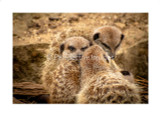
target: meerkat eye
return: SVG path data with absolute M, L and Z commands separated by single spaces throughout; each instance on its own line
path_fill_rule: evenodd
M 89 47 L 87 46 L 80 49 L 82 50 L 83 51 L 84 51 Z
M 95 33 L 97 34 L 94 34 L 93 39 L 95 40 L 99 38 L 99 33 Z
M 103 43 L 101 44 L 104 45 L 106 48 L 111 49 L 107 44 Z
M 71 46 L 70 46 L 67 48 L 71 51 L 75 51 L 77 49 L 75 47 Z

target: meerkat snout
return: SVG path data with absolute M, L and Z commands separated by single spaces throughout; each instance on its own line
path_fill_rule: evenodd
M 78 54 L 77 57 L 78 61 L 79 60 L 82 58 L 82 54 Z

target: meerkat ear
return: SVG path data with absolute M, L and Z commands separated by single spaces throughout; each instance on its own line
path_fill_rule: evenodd
M 126 76 L 131 74 L 127 71 L 121 71 L 122 75 Z
M 124 34 L 121 34 L 121 40 L 125 39 L 124 38 Z
M 99 34 L 101 33 L 96 33 L 95 35 L 94 33 L 93 39 L 95 40 L 99 38 Z
M 61 44 L 60 47 L 60 52 L 61 54 L 64 50 L 64 44 Z

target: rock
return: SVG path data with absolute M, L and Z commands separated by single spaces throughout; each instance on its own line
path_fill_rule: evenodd
M 145 39 L 139 42 L 135 45 L 129 48 L 120 54 L 115 58 L 115 60 L 119 66 L 125 70 L 127 70 L 133 73 L 135 77 L 137 76 L 141 76 L 141 77 L 149 79 L 148 78 L 148 41 L 149 40 Z
M 26 95 L 34 96 L 38 96 L 46 94 L 48 94 L 48 93 L 44 88 L 42 84 L 38 84 L 30 82 L 23 82 L 19 83 L 14 83 L 13 86 L 13 95 L 24 95 L 28 96 Z
M 58 27 L 57 26 L 50 23 L 49 22 L 48 26 L 50 29 L 54 29 Z
M 74 16 L 72 18 L 71 16 L 68 20 L 69 23 L 71 23 L 75 21 L 78 21 L 79 20 L 78 17 Z
M 33 22 L 28 23 L 28 28 L 32 28 L 39 29 L 41 27 L 40 24 L 36 23 L 32 21 Z
M 49 46 L 49 44 L 44 43 L 42 44 L 33 44 L 29 45 L 15 46 L 13 48 L 13 79 L 14 81 L 12 82 L 23 82 L 28 81 L 38 83 L 40 83 L 41 71 L 42 63 L 44 62 L 45 58 L 45 51 Z
M 19 24 L 15 23 L 13 23 L 13 30 L 14 38 L 16 36 L 20 36 L 20 37 L 25 35 L 24 32 L 27 31 L 27 27 L 28 28 L 26 23 L 24 22 L 20 22 Z
M 84 13 L 78 13 L 77 15 L 80 17 L 84 17 Z
M 49 21 L 57 21 L 61 19 L 57 17 L 49 17 Z
M 14 97 L 13 98 L 13 104 L 24 104 L 24 103 Z
M 118 22 L 116 23 L 115 24 L 115 25 L 121 28 L 125 28 L 123 27 L 127 26 L 123 23 Z
M 35 20 L 40 19 L 40 15 L 35 15 L 34 14 L 33 19 L 37 19 Z
M 115 15 L 113 16 L 114 20 L 117 20 L 119 18 L 117 17 L 119 16 Z

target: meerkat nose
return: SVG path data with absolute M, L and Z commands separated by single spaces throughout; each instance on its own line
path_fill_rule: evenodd
M 77 57 L 79 59 L 83 58 L 82 57 L 82 55 L 78 54 Z

